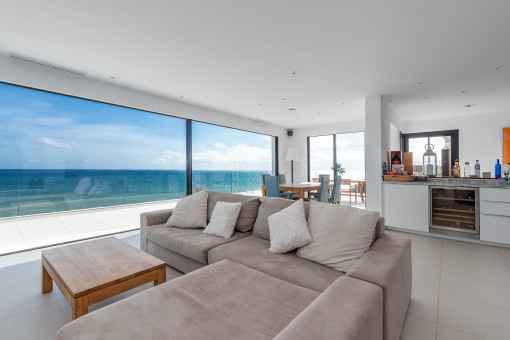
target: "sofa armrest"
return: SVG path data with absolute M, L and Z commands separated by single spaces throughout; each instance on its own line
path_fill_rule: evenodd
M 380 340 L 383 336 L 383 294 L 381 288 L 372 284 L 345 276 L 342 276 L 331 284 L 326 290 L 293 320 L 274 338 L 275 340 L 318 339 L 359 340 Z
M 398 340 L 401 334 L 412 291 L 412 274 L 411 241 L 409 238 L 396 235 L 385 234 L 376 241 L 372 246 L 353 266 L 347 273 L 348 276 L 372 283 L 379 286 L 383 289 L 384 305 L 384 340 Z
M 163 210 L 141 213 L 140 216 L 140 249 L 147 252 L 147 228 L 154 225 L 158 225 L 166 223 L 168 219 L 171 215 L 174 209 L 167 209 Z

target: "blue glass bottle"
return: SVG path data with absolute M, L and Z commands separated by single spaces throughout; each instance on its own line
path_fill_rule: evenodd
M 501 178 L 501 164 L 499 163 L 499 159 L 497 159 L 497 162 L 495 166 L 495 178 Z

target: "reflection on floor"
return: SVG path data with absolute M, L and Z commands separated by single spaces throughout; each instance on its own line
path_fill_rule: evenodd
M 110 234 L 133 230 L 139 228 L 140 213 L 145 212 L 173 208 L 178 200 L 141 204 L 129 206 L 87 210 L 5 219 L 0 220 L 0 255 L 25 250 L 32 249 Z
M 413 274 L 413 293 L 402 336 L 402 340 L 434 340 L 507 339 L 510 332 L 510 249 L 392 231 L 387 232 L 404 235 L 412 238 Z M 56 330 L 71 320 L 71 308 L 55 285 L 52 293 L 41 295 L 40 266 L 41 249 L 0 257 L 0 332 L 2 339 L 52 339 Z M 89 307 L 91 311 L 151 287 L 151 283 Z M 139 231 L 116 235 L 121 239 L 139 248 Z M 167 266 L 167 281 L 183 274 Z

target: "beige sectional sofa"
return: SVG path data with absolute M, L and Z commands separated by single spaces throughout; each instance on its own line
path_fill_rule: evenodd
M 230 239 L 204 234 L 202 229 L 183 229 L 163 226 L 172 213 L 171 209 L 141 214 L 141 249 L 163 260 L 172 267 L 188 274 L 87 315 L 63 327 L 57 334 L 57 339 L 300 339 L 374 339 L 396 340 L 400 337 L 411 294 L 411 244 L 409 239 L 384 233 L 384 219 L 379 217 L 370 249 L 345 273 L 299 257 L 295 251 L 283 254 L 269 253 L 269 230 L 267 217 L 291 205 L 294 201 L 277 198 L 262 198 L 208 191 L 208 221 L 217 202 L 242 202 L 242 209 L 233 235 Z

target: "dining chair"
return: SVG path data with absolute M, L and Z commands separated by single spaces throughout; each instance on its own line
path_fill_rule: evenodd
M 308 195 L 309 195 L 309 198 L 317 198 L 318 196 L 318 191 L 310 191 Z M 314 180 L 313 178 L 314 182 L 319 182 L 320 183 L 322 178 L 326 176 L 328 177 L 328 181 L 329 179 L 329 174 L 319 174 L 319 178 L 318 176 L 317 181 L 315 181 L 315 177 Z
M 280 191 L 281 197 L 283 197 L 291 199 L 297 199 L 297 194 L 296 192 L 286 191 Z M 279 185 L 280 184 L 286 184 L 286 178 L 285 174 L 278 174 Z
M 266 196 L 269 197 L 280 197 L 280 193 L 278 181 L 278 177 L 276 176 L 265 176 Z
M 329 202 L 329 183 L 330 185 L 329 175 L 324 175 L 324 176 L 320 178 L 320 187 L 318 191 L 317 200 L 320 202 L 325 202 L 325 203 Z
M 265 185 L 266 183 L 266 177 L 271 176 L 270 174 L 263 174 L 262 177 L 262 184 Z
M 340 204 L 340 189 L 342 180 L 341 176 L 336 176 L 334 179 L 334 183 L 331 195 L 329 198 L 329 203 L 336 204 Z

